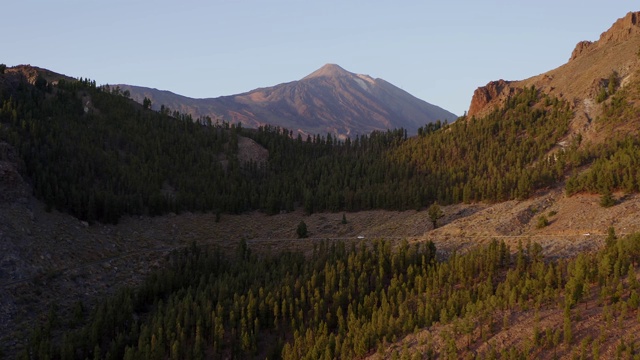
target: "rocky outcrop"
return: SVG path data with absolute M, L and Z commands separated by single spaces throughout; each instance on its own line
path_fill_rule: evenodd
M 617 20 L 610 29 L 603 33 L 602 34 L 598 42 L 601 45 L 606 42 L 616 42 L 623 41 L 627 39 L 631 36 L 635 34 L 640 34 L 640 25 L 639 21 L 640 17 L 640 12 L 629 12 L 626 16 Z
M 635 35 L 640 34 L 640 12 L 629 12 L 626 16 L 617 20 L 610 29 L 602 33 L 598 41 L 594 42 L 588 41 L 582 41 L 577 44 L 571 56 L 570 61 L 574 60 L 584 54 L 592 50 L 613 42 L 619 42 L 624 41 Z
M 477 88 L 474 92 L 469 110 L 467 115 L 471 117 L 480 113 L 491 103 L 503 98 L 513 93 L 514 89 L 510 86 L 510 82 L 500 79 L 501 80 L 489 82 L 486 86 Z
M 571 55 L 570 61 L 575 59 L 582 55 L 584 53 L 585 53 L 592 48 L 593 42 L 591 41 L 580 41 L 576 46 L 573 51 Z
M 21 77 L 31 84 L 35 84 L 36 80 L 40 77 L 47 81 L 49 83 L 56 84 L 60 80 L 71 81 L 75 81 L 76 79 L 45 69 L 34 66 L 28 65 L 18 65 L 6 69 L 5 73 L 11 75 L 20 82 Z

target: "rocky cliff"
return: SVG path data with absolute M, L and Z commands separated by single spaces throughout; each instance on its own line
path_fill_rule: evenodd
M 574 60 L 583 54 L 598 48 L 614 43 L 625 41 L 634 36 L 640 35 L 640 25 L 639 20 L 640 16 L 640 12 L 629 12 L 626 16 L 617 20 L 610 29 L 602 33 L 598 41 L 594 42 L 590 41 L 582 41 L 577 44 L 571 56 L 570 60 Z
M 472 98 L 468 113 L 469 116 L 483 116 L 499 105 L 511 95 L 526 86 L 534 86 L 544 92 L 567 101 L 571 104 L 576 116 L 571 125 L 572 132 L 585 132 L 588 136 L 591 120 L 598 116 L 598 108 L 593 106 L 598 87 L 615 72 L 623 87 L 630 82 L 640 69 L 640 12 L 631 12 L 618 20 L 595 41 L 581 41 L 575 46 L 567 63 L 545 73 L 521 81 L 493 81 L 475 91 Z
M 478 114 L 492 102 L 496 103 L 513 94 L 515 89 L 509 85 L 512 83 L 501 79 L 497 81 L 493 81 L 482 87 L 477 88 L 474 92 L 467 116 L 471 117 Z

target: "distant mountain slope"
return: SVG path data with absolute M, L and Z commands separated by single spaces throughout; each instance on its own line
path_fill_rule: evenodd
M 343 137 L 359 134 L 367 134 L 374 130 L 405 128 L 411 134 L 415 134 L 418 128 L 437 120 L 453 122 L 457 115 L 419 99 L 397 87 L 381 79 L 375 79 L 367 75 L 353 74 L 334 64 L 328 64 L 302 79 L 270 87 L 257 89 L 242 94 L 204 99 L 193 99 L 165 91 L 129 85 L 117 85 L 124 91 L 129 89 L 132 99 L 141 102 L 146 97 L 152 100 L 152 108 L 159 109 L 162 104 L 171 109 L 190 114 L 195 117 L 207 116 L 233 123 L 242 122 L 245 127 L 255 127 L 267 124 L 280 126 L 304 134 L 331 134 Z

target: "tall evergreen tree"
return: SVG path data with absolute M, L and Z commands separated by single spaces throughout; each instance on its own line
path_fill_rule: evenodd
M 433 229 L 436 229 L 438 220 L 444 216 L 444 213 L 440 206 L 435 202 L 429 207 L 428 212 L 428 214 L 429 218 L 432 223 L 433 227 Z
M 307 238 L 308 236 L 308 232 L 306 223 L 304 221 L 300 221 L 300 222 L 297 227 L 296 231 L 298 238 Z

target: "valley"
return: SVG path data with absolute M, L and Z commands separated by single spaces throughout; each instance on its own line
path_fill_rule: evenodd
M 237 215 L 222 215 L 218 222 L 215 214 L 172 214 L 156 217 L 126 217 L 117 225 L 90 225 L 58 212 L 49 213 L 35 199 L 29 198 L 0 206 L 0 214 L 4 220 L 0 228 L 6 241 L 3 245 L 3 261 L 0 265 L 0 285 L 3 289 L 1 312 L 4 352 L 13 353 L 25 345 L 19 339 L 27 336 L 33 323 L 41 321 L 54 305 L 62 316 L 70 313 L 78 301 L 88 307 L 124 286 L 138 286 L 147 275 L 163 266 L 167 254 L 172 250 L 188 247 L 194 242 L 203 246 L 219 246 L 231 254 L 241 240 L 245 240 L 251 249 L 260 254 L 274 254 L 284 251 L 300 251 L 307 254 L 322 241 L 368 242 L 383 238 L 394 244 L 433 241 L 441 257 L 446 258 L 454 251 L 462 253 L 479 245 L 487 245 L 493 240 L 504 241 L 513 253 L 520 243 L 535 242 L 541 245 L 545 256 L 552 258 L 567 258 L 603 248 L 608 228 L 612 226 L 620 236 L 640 231 L 640 195 L 615 194 L 620 202 L 611 208 L 600 207 L 598 196 L 585 194 L 568 197 L 559 189 L 540 194 L 528 200 L 492 204 L 454 205 L 443 207 L 444 215 L 437 229 L 433 229 L 426 210 L 401 212 L 376 210 L 345 214 L 347 224 L 341 224 L 343 212 L 306 215 L 302 210 L 270 216 L 260 213 Z M 301 219 L 307 224 L 310 238 L 298 239 L 294 230 Z M 540 230 L 536 225 L 537 217 L 551 213 L 550 225 Z M 401 347 L 410 337 L 396 346 Z
M 640 13 L 630 12 L 594 41 L 578 42 L 567 64 L 526 80 L 491 82 L 475 91 L 467 114 L 451 122 L 422 116 L 432 107 L 388 83 L 329 64 L 300 80 L 212 100 L 216 113 L 194 112 L 194 100 L 153 92 L 175 102 L 160 108 L 148 89 L 101 85 L 87 78 L 78 79 L 28 65 L 0 68 L 0 358 L 47 359 L 281 358 L 286 359 L 347 358 L 463 358 L 467 359 L 638 358 L 640 354 L 640 169 Z

